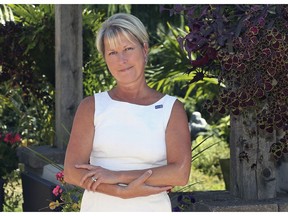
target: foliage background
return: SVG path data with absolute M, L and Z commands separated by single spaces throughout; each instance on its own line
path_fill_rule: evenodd
M 193 77 L 193 73 L 187 74 L 189 62 L 187 55 L 179 46 L 177 38 L 186 35 L 188 31 L 182 16 L 172 16 L 166 11 L 160 13 L 160 5 L 118 5 L 83 5 L 83 87 L 84 97 L 100 91 L 110 89 L 115 83 L 111 77 L 105 63 L 95 47 L 95 35 L 102 22 L 109 16 L 118 12 L 133 13 L 145 24 L 150 35 L 150 53 L 146 73 L 148 84 L 152 87 L 165 93 L 177 96 L 184 104 L 189 118 L 193 111 L 199 111 L 209 124 L 209 130 L 206 134 L 193 141 L 192 146 L 208 135 L 214 134 L 213 138 L 209 139 L 197 152 L 214 143 L 219 143 L 202 153 L 200 158 L 192 162 L 191 180 L 189 190 L 212 190 L 225 189 L 218 163 L 219 158 L 225 158 L 229 156 L 228 134 L 229 130 L 227 123 L 230 116 L 221 117 L 216 114 L 212 115 L 202 110 L 203 102 L 208 98 L 213 98 L 218 92 L 217 80 L 212 77 L 206 78 L 199 82 L 188 83 Z M 54 5 L 23 5 L 1 5 L 0 41 L 0 130 L 11 130 L 21 133 L 24 145 L 49 145 L 53 146 L 55 117 L 54 108 L 55 85 L 54 32 Z

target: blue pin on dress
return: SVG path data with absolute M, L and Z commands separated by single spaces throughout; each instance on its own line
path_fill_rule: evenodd
M 155 108 L 156 109 L 164 108 L 163 107 L 162 103 L 161 105 L 156 105 Z

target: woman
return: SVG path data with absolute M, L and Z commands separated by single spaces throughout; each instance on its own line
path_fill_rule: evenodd
M 116 14 L 105 21 L 98 33 L 96 42 L 98 50 L 102 54 L 111 73 L 117 83 L 116 87 L 108 91 L 96 94 L 86 98 L 81 102 L 76 112 L 69 142 L 67 148 L 64 167 L 66 182 L 85 188 L 80 211 L 171 211 L 171 203 L 166 191 L 174 186 L 187 184 L 189 178 L 191 161 L 191 144 L 187 118 L 183 105 L 174 97 L 157 92 L 146 84 L 144 71 L 148 56 L 148 35 L 144 26 L 138 18 L 128 14 Z

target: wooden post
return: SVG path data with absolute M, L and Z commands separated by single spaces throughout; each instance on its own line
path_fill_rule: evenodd
M 55 5 L 55 38 L 56 56 L 55 58 L 56 68 L 56 132 L 55 143 L 58 148 L 65 149 L 69 139 L 69 134 L 72 126 L 73 120 L 77 107 L 82 99 L 83 97 L 82 68 L 82 15 L 82 9 L 81 5 Z
M 237 117 L 231 115 L 230 153 L 231 157 L 230 162 L 231 172 L 230 179 L 230 190 L 232 194 L 246 200 L 258 200 L 272 198 L 276 198 L 276 169 L 274 161 L 270 160 L 270 152 L 269 154 L 270 145 L 276 140 L 275 133 L 269 134 L 257 127 L 256 123 L 255 112 L 252 111 L 248 114 L 241 114 Z

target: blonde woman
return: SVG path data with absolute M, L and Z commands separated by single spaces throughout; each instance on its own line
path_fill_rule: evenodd
M 171 203 L 166 191 L 174 186 L 187 184 L 189 178 L 191 161 L 191 144 L 187 118 L 182 104 L 174 97 L 160 93 L 149 87 L 146 82 L 144 73 L 149 51 L 148 35 L 144 26 L 140 20 L 132 15 L 119 13 L 112 16 L 105 21 L 98 33 L 96 42 L 97 48 L 104 58 L 111 74 L 115 79 L 117 84 L 113 89 L 93 95 L 84 99 L 79 106 L 75 116 L 70 138 L 67 148 L 64 167 L 66 182 L 85 188 L 80 211 L 122 211 L 126 212 L 133 211 L 171 211 Z

